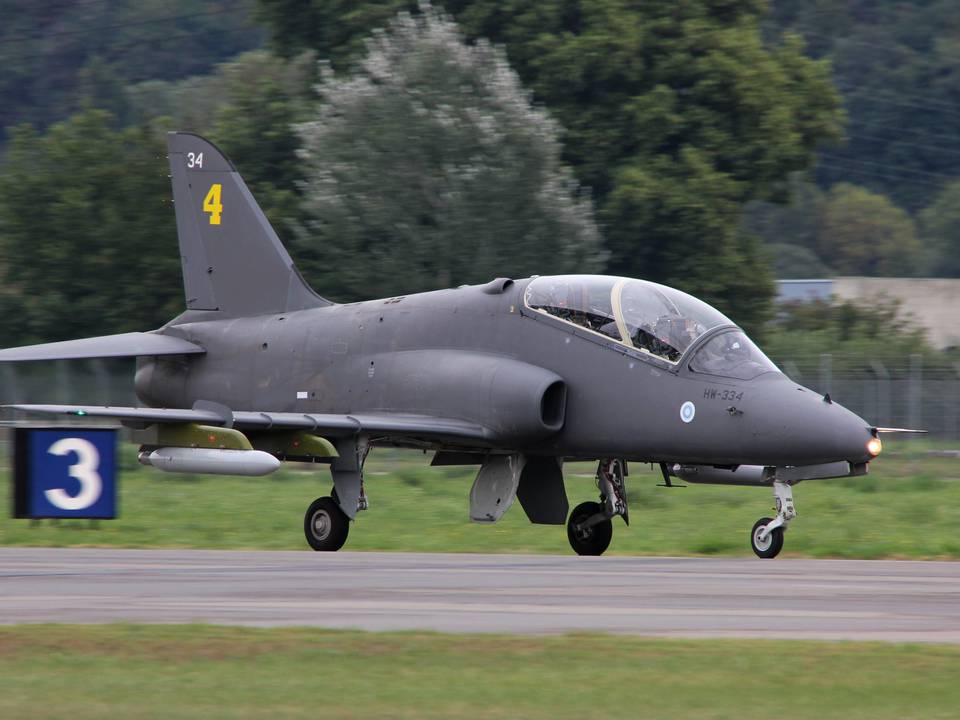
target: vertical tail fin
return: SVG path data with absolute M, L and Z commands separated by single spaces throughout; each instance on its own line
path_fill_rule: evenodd
M 246 185 L 229 160 L 210 142 L 194 134 L 173 132 L 168 134 L 167 141 L 187 308 L 198 310 L 218 310 L 228 316 L 239 316 L 277 313 L 332 304 L 316 294 L 304 281 Z

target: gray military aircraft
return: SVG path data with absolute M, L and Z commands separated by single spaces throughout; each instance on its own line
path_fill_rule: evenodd
M 142 463 L 168 471 L 264 475 L 286 460 L 329 463 L 334 490 L 310 504 L 304 519 L 305 539 L 314 550 L 337 550 L 346 542 L 350 520 L 367 505 L 362 465 L 371 447 L 390 446 L 434 451 L 432 465 L 474 464 L 479 468 L 470 495 L 470 519 L 495 523 L 517 498 L 532 523 L 567 524 L 569 543 L 578 554 L 599 555 L 610 545 L 613 517 L 629 518 L 625 482 L 629 461 L 659 464 L 663 480 L 772 487 L 778 514 L 758 520 L 749 535 L 757 556 L 776 557 L 795 512 L 791 486 L 801 480 L 862 475 L 881 448 L 878 429 L 835 402 L 790 380 L 725 315 L 688 294 L 652 282 L 618 277 L 579 275 L 493 280 L 485 284 L 340 305 L 320 297 L 306 284 L 232 163 L 210 142 L 191 133 L 170 133 L 168 148 L 187 309 L 160 329 L 3 350 L 0 361 L 136 356 L 135 389 L 143 407 L 12 405 L 7 407 L 37 413 L 112 418 L 133 429 Z M 561 465 L 568 460 L 597 460 L 598 502 L 584 502 L 569 513 Z

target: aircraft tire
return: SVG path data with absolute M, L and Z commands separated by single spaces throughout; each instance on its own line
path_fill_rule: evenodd
M 577 506 L 571 514 L 567 524 L 568 539 L 572 548 L 578 555 L 593 556 L 598 556 L 603 554 L 611 542 L 613 529 L 611 520 L 607 519 L 578 534 L 574 529 L 575 525 L 603 510 L 602 506 L 596 502 L 587 501 Z
M 332 497 L 321 497 L 312 502 L 305 515 L 304 522 L 304 530 L 306 539 L 311 548 L 316 551 L 337 551 L 345 544 L 349 531 L 349 520 Z
M 770 518 L 761 518 L 754 525 L 751 531 L 751 546 L 754 552 L 758 557 L 766 559 L 771 559 L 777 556 L 783 547 L 784 540 L 783 527 L 778 527 L 771 531 L 765 542 L 760 542 L 758 537 L 760 530 L 773 520 Z

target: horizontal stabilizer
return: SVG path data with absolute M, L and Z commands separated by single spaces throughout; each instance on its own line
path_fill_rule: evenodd
M 110 358 L 190 354 L 200 354 L 206 352 L 203 348 L 180 338 L 153 333 L 132 332 L 129 333 L 34 345 L 0 350 L 0 361 L 31 361 L 92 358 Z
M 68 405 L 17 405 L 1 405 L 2 408 L 41 414 L 112 418 L 122 422 L 143 424 L 166 423 L 198 423 L 221 426 L 227 424 L 239 429 L 281 430 L 300 429 L 309 430 L 333 437 L 351 436 L 362 433 L 394 438 L 415 437 L 429 437 L 486 445 L 496 440 L 496 434 L 488 428 L 458 419 L 418 415 L 408 415 L 377 413 L 350 415 L 244 411 L 234 411 L 226 416 L 214 409 L 180 409 L 129 407 L 111 407 Z

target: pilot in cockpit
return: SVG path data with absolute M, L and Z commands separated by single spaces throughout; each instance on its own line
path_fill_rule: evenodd
M 678 356 L 695 340 L 698 335 L 695 325 L 689 318 L 685 318 L 674 314 L 659 317 L 655 330 L 655 335 L 662 341 L 668 344 L 677 351 Z

